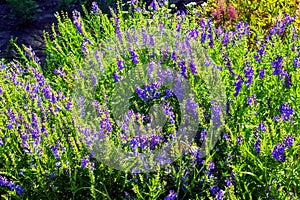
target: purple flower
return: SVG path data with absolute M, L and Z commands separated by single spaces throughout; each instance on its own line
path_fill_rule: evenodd
M 33 128 L 38 129 L 39 129 L 38 120 L 35 113 L 32 113 L 32 119 L 31 117 L 32 126 Z
M 265 68 L 264 68 L 260 70 L 259 73 L 259 77 L 262 79 L 264 79 Z
M 81 19 L 80 12 L 79 12 L 76 10 L 74 10 L 73 13 L 73 21 L 79 33 L 84 37 L 85 37 L 83 30 Z
M 47 85 L 42 89 L 43 95 L 44 93 L 45 98 L 50 99 L 52 95 L 51 90 L 50 92 L 51 89 L 49 85 Z
M 85 56 L 89 53 L 87 46 L 88 40 L 86 39 L 84 39 L 82 43 L 82 55 Z
M 235 83 L 234 82 L 235 90 L 234 96 L 236 97 L 239 93 L 241 89 L 243 81 L 243 80 L 240 75 L 239 75 Z
M 285 146 L 287 149 L 291 148 L 294 142 L 294 139 L 292 135 L 288 134 L 284 137 L 284 142 Z
M 186 113 L 187 113 L 195 118 L 199 117 L 198 116 L 197 107 L 198 105 L 196 101 L 191 98 L 188 98 L 186 102 L 186 109 L 185 107 Z M 172 92 L 171 95 L 173 94 Z
M 92 5 L 92 10 L 93 14 L 97 14 L 99 12 L 99 8 L 97 2 L 93 2 Z
M 66 110 L 71 110 L 72 108 L 72 102 L 69 100 L 67 103 Z
M 230 38 L 230 34 L 224 33 L 223 43 L 222 41 L 223 46 L 225 46 L 225 48 L 228 44 L 229 38 Z
M 286 24 L 285 21 L 282 21 L 280 24 L 279 35 L 282 35 L 285 29 Z
M 286 23 L 289 25 L 290 25 L 295 21 L 296 17 L 295 15 L 293 16 L 292 17 L 287 14 L 285 14 Z
M 96 78 L 95 74 L 92 73 L 90 77 L 92 81 L 92 85 L 95 87 L 97 84 L 97 76 Z
M 260 139 L 257 139 L 254 145 L 254 147 L 257 153 L 260 154 L 261 150 L 260 147 L 260 143 L 261 143 Z
M 163 199 L 166 200 L 173 200 L 177 199 L 177 194 L 174 190 L 170 190 L 168 195 Z
M 236 139 L 236 143 L 239 147 L 242 141 L 242 135 L 240 133 Z
M 14 127 L 10 121 L 7 125 L 7 129 L 10 130 L 14 128 Z
M 206 29 L 205 31 L 206 26 L 204 18 L 202 18 L 200 22 L 200 26 L 202 31 L 201 38 L 201 43 L 204 43 L 206 39 Z
M 61 79 L 65 74 L 65 73 L 62 67 L 59 68 L 61 69 L 56 69 L 54 70 L 54 74 L 59 75 L 60 75 Z
M 155 146 L 157 146 L 158 145 L 160 141 L 160 137 L 158 135 L 154 135 L 151 137 L 150 144 L 150 150 L 154 150 Z
M 25 190 L 24 189 L 22 186 L 18 185 L 16 185 L 15 188 L 16 193 L 19 195 L 23 194 Z
M 121 71 L 122 71 L 122 70 L 124 67 L 124 61 L 122 60 L 118 60 L 117 67 L 118 65 L 118 70 Z
M 226 105 L 226 112 L 227 116 L 231 116 L 230 109 L 230 105 L 234 102 L 231 100 L 227 102 Z
M 9 187 L 11 190 L 15 190 L 18 195 L 19 195 L 23 194 L 25 190 L 24 189 L 22 186 L 16 184 L 12 181 L 8 181 L 7 178 L 3 177 L 0 174 L 0 185 L 2 186 Z
M 276 122 L 279 122 L 280 118 L 280 116 L 276 116 L 272 119 Z
M 254 57 L 257 63 L 258 61 L 258 63 L 262 62 L 261 58 L 262 57 L 258 55 L 254 55 Z
M 178 65 L 181 69 L 181 73 L 184 78 L 187 78 L 187 68 L 186 68 L 184 59 L 183 59 L 179 61 L 178 60 Z
M 285 162 L 286 160 L 285 151 L 284 153 L 285 148 L 283 144 L 282 143 L 278 143 L 280 144 L 277 144 L 274 148 L 272 152 L 273 158 L 281 162 Z
M 212 195 L 216 195 L 219 189 L 219 187 L 217 186 L 213 186 L 215 187 L 211 187 L 210 190 L 212 193 Z
M 143 39 L 143 44 L 146 45 L 147 44 L 148 36 L 144 27 L 142 27 L 142 39 L 143 37 L 142 41 Z
M 153 84 L 147 85 L 145 84 L 143 89 L 142 89 L 139 87 L 136 88 L 136 92 L 139 97 L 140 98 L 144 101 L 148 102 L 149 100 L 157 98 L 162 94 L 158 91 L 160 88 L 160 84 L 156 83 L 151 83 Z
M 298 56 L 294 58 L 294 62 L 293 63 L 295 67 L 300 67 L 300 56 Z
M 185 93 L 184 83 L 182 83 L 182 80 L 177 76 L 175 80 L 174 91 L 175 95 L 179 101 L 182 101 L 184 99 Z
M 261 130 L 262 132 L 266 132 L 266 128 L 264 123 L 263 122 L 259 122 L 261 123 L 258 125 L 258 130 Z
M 164 98 L 167 99 L 170 97 L 174 96 L 174 94 L 172 90 L 165 90 L 166 95 L 165 96 Z
M 121 30 L 120 29 L 120 25 L 118 17 L 115 16 L 114 18 L 116 25 L 116 27 L 115 32 L 118 38 L 120 43 L 123 43 L 122 34 Z
M 261 61 L 262 56 L 266 54 L 266 52 L 264 50 L 266 46 L 265 42 L 262 42 L 260 47 L 257 51 L 258 54 L 254 56 L 255 60 L 260 63 L 262 60 Z
M 180 32 L 182 23 L 180 22 L 179 21 L 176 25 L 176 32 L 180 33 L 178 32 Z
M 220 190 L 217 194 L 216 200 L 223 200 L 224 198 L 224 191 L 222 190 Z
M 189 61 L 190 70 L 191 70 L 193 75 L 196 75 L 197 73 L 197 71 L 195 63 L 191 61 L 190 63 Z
M 155 46 L 154 37 L 153 33 L 152 35 L 151 33 L 149 40 L 149 45 L 153 47 Z
M 57 161 L 58 160 L 61 158 L 59 151 L 56 146 L 51 146 L 51 149 Z
M 95 167 L 94 169 L 95 166 L 95 163 L 94 162 L 90 162 L 90 170 L 93 171 L 94 171 Z
M 0 94 L 4 93 L 3 92 L 3 89 L 0 85 Z
M 171 105 L 167 104 L 165 104 L 164 106 L 163 104 L 163 109 L 164 115 L 165 113 L 168 117 L 169 121 L 169 123 L 173 124 L 175 123 L 174 118 L 175 120 L 175 116 L 173 111 L 173 107 Z
M 56 174 L 55 173 L 51 173 L 50 176 L 50 178 L 55 178 L 56 176 Z
M 10 107 L 8 110 L 8 115 L 10 119 L 12 122 L 16 122 L 16 118 L 14 114 L 12 109 Z
M 247 100 L 247 104 L 251 106 L 251 105 L 256 104 L 256 96 L 254 93 L 252 96 L 248 96 Z
M 221 121 L 220 117 L 221 119 L 220 113 L 221 115 L 221 109 L 222 109 L 220 105 L 218 105 L 213 102 L 213 105 L 211 106 L 212 116 L 213 123 L 214 127 L 218 127 L 221 126 Z
M 229 178 L 226 178 L 225 181 L 227 187 L 231 186 L 232 185 Z
M 189 32 L 189 36 L 194 39 L 196 40 L 199 34 L 199 31 L 195 29 L 194 30 L 190 30 Z
M 120 81 L 119 77 L 120 78 L 118 75 L 117 71 L 115 70 L 113 74 L 113 77 L 115 82 L 119 82 Z
M 223 61 L 225 65 L 228 69 L 231 74 L 235 77 L 236 75 L 234 72 L 232 67 L 231 66 L 231 61 L 228 57 L 228 55 L 224 55 L 223 57 Z
M 157 11 L 157 7 L 158 8 L 156 0 L 154 0 L 150 3 L 150 7 L 155 11 Z
M 29 59 L 33 59 L 31 60 L 38 64 L 41 64 L 39 62 L 39 58 L 36 56 L 34 51 L 33 51 L 31 46 L 27 47 L 29 48 L 25 47 L 25 54 Z
M 215 164 L 211 161 L 209 161 L 208 169 L 211 170 L 213 170 L 215 168 Z
M 77 70 L 78 74 L 79 72 L 80 77 L 85 79 L 86 77 L 82 70 Z
M 285 80 L 284 85 L 288 88 L 290 88 L 292 85 L 292 74 L 288 74 L 285 76 Z
M 284 121 L 289 121 L 290 119 L 290 115 L 291 117 L 294 113 L 294 109 L 291 107 L 290 107 L 288 103 L 284 103 L 284 104 L 280 106 L 280 112 Z
M 272 62 L 272 67 L 274 70 L 272 74 L 275 75 L 280 75 L 282 74 L 282 70 L 283 60 L 281 56 L 279 56 L 273 61 Z
M 200 135 L 200 139 L 204 141 L 205 140 L 207 135 L 207 131 L 205 130 L 201 132 Z
M 89 160 L 87 158 L 83 157 L 81 161 L 81 168 L 85 168 L 89 162 Z
M 248 78 L 246 79 L 248 80 L 243 83 L 249 88 L 253 81 L 253 79 L 254 71 L 252 65 L 251 67 L 248 61 L 247 61 L 245 65 L 244 73 L 246 78 Z
M 207 35 L 209 39 L 209 44 L 210 48 L 214 48 L 213 40 L 212 33 L 212 28 L 211 27 L 212 21 L 210 17 L 208 20 L 208 32 L 207 30 L 208 34 Z
M 139 62 L 138 57 L 138 56 L 134 50 L 132 50 L 130 51 L 131 57 L 133 64 L 137 64 Z

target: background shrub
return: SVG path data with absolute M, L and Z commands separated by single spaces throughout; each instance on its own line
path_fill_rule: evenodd
M 246 22 L 250 25 L 251 35 L 251 42 L 250 47 L 253 47 L 257 39 L 260 39 L 267 36 L 270 28 L 274 26 L 277 18 L 283 19 L 285 13 L 296 17 L 296 24 L 300 27 L 300 0 L 293 0 L 289 1 L 283 0 L 274 1 L 270 0 L 260 0 L 256 1 L 248 0 L 208 0 L 207 5 L 198 8 L 203 17 L 212 17 L 216 24 L 230 29 L 234 29 L 236 23 L 240 21 Z M 237 16 L 235 18 L 233 13 Z
M 36 1 L 32 0 L 21 0 L 23 1 L 15 0 L 7 0 L 7 3 L 10 5 L 11 9 L 12 15 L 18 20 L 19 24 L 25 24 L 31 21 L 36 15 L 40 10 L 38 10 L 38 5 Z

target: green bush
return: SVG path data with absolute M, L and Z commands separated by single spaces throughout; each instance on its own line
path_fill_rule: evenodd
M 184 16 L 170 14 L 166 6 L 155 11 L 149 12 L 135 5 L 130 8 L 137 11 L 124 13 L 119 7 L 118 14 L 112 14 L 112 18 L 95 9 L 89 14 L 84 8 L 85 16 L 74 10 L 72 20 L 65 12 L 57 16 L 58 23 L 52 34 L 45 33 L 47 60 L 47 69 L 42 72 L 39 60 L 30 48 L 18 48 L 25 63 L 16 62 L 4 65 L 0 64 L 0 184 L 1 199 L 160 199 L 205 199 L 299 199 L 300 195 L 299 169 L 300 129 L 299 119 L 300 103 L 299 95 L 300 71 L 300 38 L 294 23 L 288 24 L 283 28 L 285 35 L 276 30 L 267 40 L 262 40 L 257 43 L 258 50 L 248 50 L 249 28 L 245 22 L 238 22 L 235 34 L 232 30 L 218 28 L 210 19 L 201 19 L 200 26 L 195 16 L 191 15 Z M 76 106 L 73 96 L 75 92 L 91 94 L 87 87 L 98 67 L 104 69 L 103 73 L 99 74 L 96 95 L 100 107 L 101 131 L 111 133 L 111 145 L 121 141 L 119 128 L 109 114 L 101 112 L 107 109 L 111 92 L 117 85 L 115 75 L 123 76 L 131 69 L 150 62 L 161 63 L 184 74 L 198 97 L 200 129 L 195 140 L 177 161 L 152 173 L 131 174 L 119 171 L 107 166 L 90 151 L 88 144 L 92 138 L 83 136 L 88 133 L 75 125 L 75 118 L 80 117 L 74 113 Z M 203 158 L 197 147 L 209 140 L 206 131 L 219 111 L 212 108 L 208 95 L 219 86 L 215 85 L 210 91 L 204 81 L 203 67 L 213 67 L 212 73 L 219 72 L 222 77 L 224 89 L 226 93 L 226 118 L 224 122 L 224 130 L 214 149 Z M 184 42 L 177 38 L 169 38 L 167 43 L 154 37 L 153 42 L 144 42 L 143 35 L 150 39 L 152 32 L 143 34 L 143 28 L 154 30 L 157 37 L 166 30 L 185 37 Z M 196 73 L 193 65 L 185 65 L 195 49 L 188 46 L 204 47 L 214 63 L 204 58 L 196 60 Z M 79 84 L 78 91 L 72 92 L 74 75 L 78 76 Z M 86 58 L 96 49 L 100 49 L 99 57 L 91 60 Z M 113 41 L 123 44 L 125 48 L 111 48 Z M 147 104 L 142 104 L 142 112 L 146 112 Z M 122 68 L 118 65 L 120 60 L 125 62 Z M 141 105 L 134 95 L 133 101 Z M 123 147 L 128 148 L 129 138 Z M 230 27 L 237 20 L 232 18 Z M 208 61 L 204 65 L 198 64 L 202 61 Z M 174 39 L 179 45 L 172 45 Z M 132 46 L 135 52 L 129 53 Z M 139 62 L 134 62 L 137 55 Z M 158 48 L 152 51 L 153 46 Z
M 17 0 L 7 0 L 7 1 L 11 8 L 11 11 L 14 17 L 18 20 L 19 24 L 25 24 L 31 21 L 39 11 L 37 2 L 33 0 L 21 0 L 23 1 Z

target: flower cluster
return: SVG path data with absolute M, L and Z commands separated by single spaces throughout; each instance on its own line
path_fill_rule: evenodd
M 137 92 L 138 97 L 144 101 L 148 102 L 149 100 L 157 98 L 161 96 L 161 92 L 158 91 L 161 89 L 161 85 L 158 83 L 152 83 L 147 85 L 145 84 L 143 89 L 138 86 L 136 89 L 136 94 Z
M 286 157 L 285 150 L 286 150 L 292 147 L 293 143 L 294 143 L 294 139 L 292 135 L 288 134 L 284 137 L 283 142 L 279 143 L 278 144 L 274 146 L 274 148 L 272 152 L 273 158 L 281 162 L 285 162 L 286 161 Z
M 280 112 L 282 116 L 282 119 L 285 121 L 289 121 L 291 116 L 294 114 L 294 109 L 291 107 L 290 107 L 288 103 L 284 103 L 284 104 L 280 106 Z
M 19 195 L 23 194 L 25 190 L 24 189 L 22 186 L 16 184 L 12 181 L 7 180 L 7 178 L 3 177 L 0 174 L 0 185 L 5 187 L 9 187 L 11 190 L 15 190 L 18 195 Z
M 273 150 L 272 152 L 273 158 L 281 162 L 285 162 L 286 161 L 285 148 L 283 144 L 281 143 L 277 144 L 276 147 L 275 145 Z

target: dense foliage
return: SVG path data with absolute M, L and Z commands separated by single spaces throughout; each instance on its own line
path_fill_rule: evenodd
M 27 199 L 164 199 L 298 199 L 300 195 L 299 123 L 300 97 L 300 38 L 294 17 L 287 14 L 277 19 L 266 35 L 254 43 L 255 48 L 247 48 L 252 37 L 253 25 L 243 21 L 236 21 L 234 30 L 214 23 L 212 18 L 200 18 L 199 10 L 191 8 L 190 14 L 171 14 L 167 2 L 154 2 L 147 11 L 139 3 L 131 1 L 128 10 L 123 10 L 120 4 L 110 18 L 101 11 L 95 2 L 90 12 L 83 8 L 84 14 L 74 10 L 71 20 L 66 13 L 57 13 L 57 29 L 53 28 L 53 33 L 45 33 L 47 59 L 46 67 L 42 68 L 39 60 L 30 47 L 17 48 L 24 59 L 8 63 L 0 63 L 0 192 L 3 199 Z M 198 99 L 198 115 L 200 124 L 195 138 L 178 159 L 168 166 L 149 173 L 128 173 L 111 168 L 96 158 L 95 152 L 89 150 L 89 145 L 100 136 L 106 135 L 112 144 L 123 144 L 124 149 L 137 152 L 156 149 L 159 143 L 169 143 L 169 138 L 157 134 L 149 138 L 135 137 L 131 138 L 123 135 L 110 112 L 111 96 L 121 78 L 130 70 L 140 65 L 147 65 L 152 63 L 163 64 L 178 72 L 189 82 Z M 206 156 L 202 157 L 198 147 L 207 140 L 207 131 L 212 122 L 219 124 L 217 117 L 222 112 L 214 107 L 209 95 L 211 91 L 204 82 L 203 67 L 212 68 L 220 73 L 226 99 L 226 109 L 221 134 L 216 145 Z M 99 108 L 100 131 L 90 139 L 85 139 L 89 131 L 76 126 L 76 118 L 73 111 L 77 109 L 72 95 L 79 91 L 85 91 L 86 85 L 82 84 L 78 88 L 78 80 L 90 80 L 95 86 L 97 92 L 94 97 Z M 143 121 L 149 106 L 148 99 L 172 98 L 164 89 L 154 84 L 138 87 L 132 101 L 137 107 L 131 107 L 135 115 L 131 113 L 130 117 L 141 116 Z M 176 129 L 181 115 L 176 107 L 176 97 L 170 108 L 163 107 L 169 121 L 164 131 Z M 193 43 L 200 44 L 207 54 L 201 61 L 191 59 Z M 180 35 L 184 38 L 173 45 L 174 39 L 164 43 L 158 39 L 161 32 L 168 32 L 172 35 Z M 122 50 L 100 48 L 112 42 L 125 45 Z M 101 63 L 101 73 L 95 77 L 88 73 Z M 88 69 L 85 65 L 90 55 L 96 55 Z

